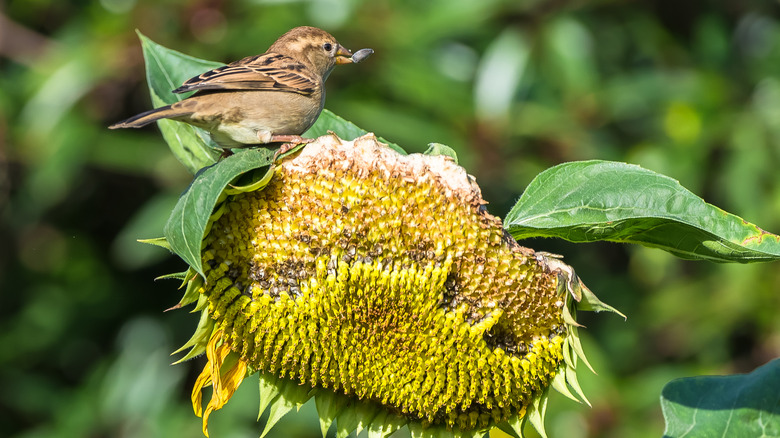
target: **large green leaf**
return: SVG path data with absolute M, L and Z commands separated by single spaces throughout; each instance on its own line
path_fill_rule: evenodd
M 755 225 L 707 203 L 680 185 L 676 180 L 640 167 L 624 163 L 603 161 L 584 161 L 561 164 L 542 172 L 531 182 L 523 195 L 507 216 L 503 226 L 517 239 L 533 237 L 558 237 L 574 242 L 606 241 L 634 243 L 663 249 L 683 258 L 708 260 L 720 262 L 747 262 L 780 260 L 780 236 L 766 232 Z
M 342 118 L 328 110 L 324 109 L 313 126 L 302 135 L 303 137 L 314 138 L 327 134 L 330 132 L 336 133 L 341 138 L 347 140 L 352 140 L 369 132 Z M 401 147 L 382 138 L 378 138 L 381 141 L 388 144 L 388 146 L 400 153 L 407 154 Z
M 666 423 L 665 437 L 673 438 L 718 437 L 780 437 L 780 359 L 776 359 L 749 374 L 725 376 L 702 376 L 675 380 L 667 384 L 662 392 L 661 403 Z
M 199 273 L 203 275 L 201 260 L 201 244 L 214 208 L 226 186 L 240 175 L 251 170 L 270 165 L 275 152 L 262 148 L 244 150 L 230 156 L 216 164 L 205 168 L 196 174 L 194 179 L 179 199 L 171 214 L 164 228 L 164 235 L 172 250 L 177 254 Z
M 175 94 L 171 92 L 189 78 L 224 64 L 198 59 L 164 47 L 154 42 L 139 32 L 138 35 L 141 40 L 146 67 L 147 80 L 153 104 L 155 108 L 171 104 L 183 99 L 187 95 Z M 220 154 L 219 150 L 206 131 L 187 124 L 164 119 L 158 121 L 158 125 L 167 143 L 178 160 L 193 173 L 204 167 L 215 163 Z

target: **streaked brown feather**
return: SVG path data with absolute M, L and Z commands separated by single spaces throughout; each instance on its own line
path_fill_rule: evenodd
M 319 84 L 315 74 L 303 64 L 288 56 L 270 52 L 263 54 L 249 57 L 209 71 L 188 80 L 180 87 L 172 92 L 181 93 L 199 90 L 268 90 L 290 92 L 306 95 L 312 94 Z

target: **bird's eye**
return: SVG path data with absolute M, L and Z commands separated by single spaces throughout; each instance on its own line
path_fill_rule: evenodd
M 323 45 L 323 49 L 326 51 L 330 52 L 332 50 L 332 46 L 331 43 L 326 43 Z

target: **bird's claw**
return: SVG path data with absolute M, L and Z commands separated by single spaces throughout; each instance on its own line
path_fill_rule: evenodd
M 281 142 L 285 142 L 278 148 L 274 155 L 273 162 L 276 162 L 277 158 L 281 155 L 289 151 L 295 147 L 301 144 L 307 144 L 315 140 L 314 139 L 304 138 L 300 136 L 294 135 L 276 135 L 272 137 L 271 141 Z

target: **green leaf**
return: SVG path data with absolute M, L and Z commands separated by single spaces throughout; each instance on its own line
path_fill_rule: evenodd
M 407 425 L 412 438 L 482 438 L 489 432 L 485 429 L 468 430 L 464 431 L 456 428 L 450 429 L 443 425 L 431 426 L 424 426 L 419 422 L 411 422 Z
M 582 300 L 577 305 L 577 309 L 581 310 L 599 312 L 606 311 L 618 314 L 627 320 L 627 317 L 615 308 L 603 302 L 588 288 L 580 281 L 580 289 L 582 293 Z
M 524 426 L 524 419 L 527 417 L 520 418 L 519 416 L 515 416 L 506 422 L 501 423 L 496 426 L 508 435 L 518 438 L 523 438 L 524 436 L 523 430 Z
M 284 386 L 280 379 L 272 374 L 260 371 L 258 372 L 259 378 L 259 393 L 260 397 L 258 419 L 259 420 L 268 407 L 274 400 L 278 398 L 280 392 Z
M 673 438 L 682 437 L 780 437 L 780 365 L 780 359 L 776 359 L 748 374 L 725 376 L 701 376 L 674 380 L 664 387 L 661 397 L 661 404 L 666 424 L 665 437 Z
M 138 32 L 142 45 L 146 68 L 147 80 L 153 104 L 155 108 L 171 104 L 183 99 L 187 95 L 175 94 L 170 92 L 192 77 L 225 64 L 207 61 L 185 55 L 157 44 L 142 34 Z M 188 124 L 169 120 L 159 120 L 158 125 L 167 143 L 178 160 L 194 174 L 200 169 L 216 162 L 220 154 L 219 150 L 206 131 Z
M 386 410 L 381 410 L 378 414 L 367 428 L 367 434 L 369 438 L 386 438 L 390 436 L 409 422 L 403 417 L 397 414 L 391 413 Z
M 199 290 L 203 283 L 203 278 L 197 275 L 193 269 L 187 269 L 184 280 L 186 284 L 185 292 L 178 304 L 171 309 L 176 308 L 180 308 L 194 302 L 198 301 L 202 295 Z
M 173 363 L 176 364 L 181 363 L 201 354 L 205 353 L 208 342 L 214 329 L 215 321 L 209 317 L 208 312 L 201 312 L 201 316 L 195 332 L 189 340 L 181 347 L 172 353 L 171 355 L 177 354 L 189 348 L 190 350 L 185 356 Z
M 565 371 L 561 372 L 560 369 L 555 375 L 552 382 L 552 387 L 560 393 L 570 399 L 574 401 L 579 403 L 581 401 L 577 397 L 572 394 L 567 385 Z
M 311 398 L 311 387 L 307 385 L 300 385 L 295 381 L 284 379 L 278 379 L 276 382 L 279 388 L 279 394 L 270 404 L 269 415 L 260 438 L 265 437 L 272 429 L 275 424 L 283 417 L 294 408 L 298 409 Z
M 545 387 L 542 391 L 541 395 L 534 398 L 526 413 L 528 420 L 536 430 L 542 438 L 547 438 L 544 422 L 546 416 L 546 412 L 548 397 L 548 393 L 549 387 Z
M 327 437 L 327 433 L 341 411 L 345 409 L 349 401 L 347 397 L 327 390 L 322 390 L 315 397 L 315 403 L 319 418 L 323 438 Z
M 531 182 L 523 195 L 507 216 L 504 225 L 516 240 L 533 237 L 556 237 L 575 242 L 608 241 L 640 244 L 666 250 L 682 258 L 707 260 L 719 262 L 744 262 L 780 260 L 780 237 L 707 203 L 683 187 L 674 179 L 637 166 L 624 163 L 593 160 L 561 164 L 542 172 Z
M 455 164 L 458 164 L 458 159 L 457 154 L 455 150 L 446 145 L 439 143 L 430 143 L 428 149 L 423 153 L 426 155 L 436 156 L 437 155 L 443 155 L 452 158 Z
M 355 430 L 357 436 L 364 430 L 367 430 L 372 422 L 383 408 L 373 402 L 363 401 L 356 404 L 354 408 L 356 413 L 356 418 L 358 423 Z
M 330 132 L 336 133 L 339 137 L 345 140 L 353 140 L 368 133 L 367 131 L 324 108 L 318 119 L 313 126 L 301 136 L 308 138 L 315 138 L 323 135 L 327 135 Z M 400 153 L 405 155 L 406 153 L 401 147 L 384 139 L 380 138 L 378 140 L 389 145 L 389 147 Z
M 355 404 L 351 404 L 341 410 L 337 416 L 336 427 L 336 438 L 347 438 L 354 431 L 356 431 L 358 424 L 358 420 L 354 405 Z
M 216 164 L 201 170 L 178 200 L 164 228 L 164 234 L 172 250 L 200 274 L 204 275 L 201 264 L 201 243 L 218 199 L 227 185 L 238 176 L 250 170 L 268 166 L 273 158 L 273 152 L 263 148 L 242 150 Z
M 152 245 L 164 248 L 170 251 L 171 249 L 170 245 L 164 237 L 160 237 L 162 238 L 141 239 L 137 239 L 138 242 Z
M 187 271 L 183 272 L 167 274 L 166 274 L 159 276 L 154 279 L 155 281 L 160 280 L 173 279 L 180 280 L 184 280 L 187 273 Z

